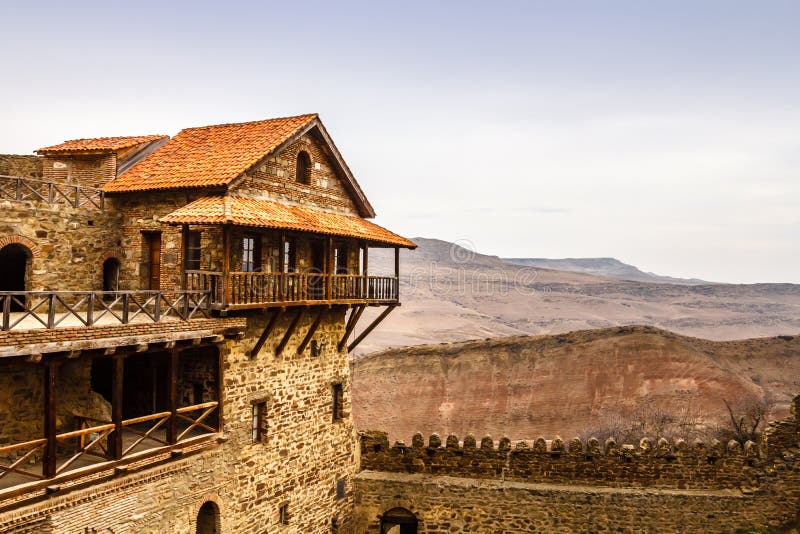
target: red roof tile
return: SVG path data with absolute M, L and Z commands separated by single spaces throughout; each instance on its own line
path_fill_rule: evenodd
M 213 187 L 226 186 L 247 170 L 317 118 L 316 113 L 298 116 L 243 123 L 218 125 L 184 129 L 154 153 L 103 187 L 106 192 L 122 192 L 200 187 Z
M 384 244 L 408 248 L 417 248 L 415 243 L 369 221 L 356 216 L 324 212 L 316 209 L 293 205 L 288 205 L 272 201 L 247 198 L 227 195 L 202 197 L 161 218 L 162 222 L 174 224 L 203 224 L 208 225 L 221 224 L 294 230 L 330 235 L 363 239 Z
M 150 135 L 148 136 L 136 136 L 108 137 L 68 140 L 63 143 L 47 147 L 41 148 L 35 151 L 40 154 L 68 153 L 79 152 L 112 152 L 136 146 L 140 144 L 162 139 L 169 138 L 165 135 Z

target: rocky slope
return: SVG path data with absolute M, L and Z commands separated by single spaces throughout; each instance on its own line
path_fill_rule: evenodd
M 503 261 L 513 264 L 537 268 L 583 273 L 621 280 L 654 283 L 667 283 L 685 285 L 697 285 L 710 283 L 699 279 L 686 279 L 657 275 L 653 273 L 645 272 L 632 265 L 624 263 L 615 258 L 570 258 L 558 259 L 536 258 L 504 258 Z
M 514 439 L 532 439 L 540 435 L 570 437 L 601 425 L 611 417 L 624 417 L 646 402 L 668 413 L 691 412 L 691 416 L 708 423 L 726 418 L 723 402 L 747 395 L 760 398 L 768 392 L 776 398 L 775 417 L 783 416 L 791 396 L 800 391 L 800 335 L 721 342 L 683 336 L 650 327 L 621 327 L 547 336 L 520 336 L 456 343 L 418 346 L 384 351 L 355 359 L 352 363 L 353 412 L 357 428 L 387 430 L 392 440 L 409 440 L 414 432 L 508 436 Z

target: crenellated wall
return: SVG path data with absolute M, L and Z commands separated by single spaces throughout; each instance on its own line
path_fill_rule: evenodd
M 496 443 L 488 435 L 479 442 L 470 435 L 462 441 L 452 435 L 443 440 L 434 433 L 426 444 L 422 435 L 414 435 L 410 446 L 400 442 L 390 446 L 385 432 L 368 432 L 361 435 L 360 457 L 361 471 L 356 480 L 356 512 L 358 532 L 379 532 L 381 513 L 398 506 L 413 512 L 420 521 L 420 533 L 457 532 L 490 532 L 579 531 L 600 531 L 614 528 L 626 532 L 653 531 L 682 531 L 686 529 L 711 532 L 766 531 L 768 527 L 796 527 L 800 510 L 800 396 L 792 402 L 792 414 L 788 419 L 770 424 L 759 442 L 709 443 L 642 439 L 638 444 L 617 444 L 612 438 L 603 443 L 593 438 L 584 443 L 578 438 L 568 441 L 560 439 L 512 442 L 505 437 Z

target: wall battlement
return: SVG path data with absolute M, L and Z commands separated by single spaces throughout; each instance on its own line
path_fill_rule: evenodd
M 366 470 L 444 475 L 468 478 L 500 479 L 519 482 L 597 485 L 619 487 L 645 487 L 687 489 L 739 489 L 749 492 L 761 486 L 774 464 L 792 449 L 796 450 L 800 444 L 796 414 L 800 396 L 793 401 L 793 416 L 786 420 L 769 424 L 759 443 L 733 441 L 722 443 L 716 440 L 709 443 L 642 439 L 638 444 L 620 444 L 611 438 L 602 443 L 593 437 L 585 442 L 577 438 L 565 441 L 558 437 L 548 441 L 541 437 L 532 442 L 520 441 L 514 444 L 507 437 L 496 442 L 488 435 L 479 442 L 471 435 L 462 440 L 451 434 L 443 441 L 438 434 L 431 435 L 426 445 L 422 434 L 415 434 L 410 446 L 399 441 L 390 447 L 386 432 L 367 432 L 361 435 L 361 468 Z

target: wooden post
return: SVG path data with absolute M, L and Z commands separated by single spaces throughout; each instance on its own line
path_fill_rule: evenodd
M 332 292 L 334 277 L 337 267 L 335 264 L 334 249 L 333 240 L 330 236 L 328 239 L 327 248 L 326 276 L 327 280 L 326 289 L 326 300 L 332 300 L 333 290 Z
M 286 261 L 286 233 L 282 231 L 280 234 L 279 268 L 279 301 L 285 301 L 285 282 L 286 278 L 285 274 L 287 270 Z
M 396 285 L 393 296 L 394 300 L 399 300 L 399 283 L 400 261 L 400 251 L 399 247 L 394 247 L 394 257 L 395 279 L 395 283 Z
M 367 299 L 369 297 L 368 293 L 369 289 L 368 272 L 368 244 L 365 240 L 363 247 L 364 252 L 363 253 L 363 285 L 364 283 L 363 292 L 363 298 Z
M 43 461 L 43 474 L 45 478 L 52 478 L 56 476 L 57 462 L 56 451 L 57 453 L 56 426 L 57 415 L 56 405 L 57 363 L 52 361 L 46 361 L 44 367 L 44 427 L 46 443 Z
M 169 354 L 168 382 L 169 384 L 168 401 L 171 414 L 166 431 L 167 435 L 167 442 L 170 444 L 175 444 L 177 440 L 177 408 L 178 400 L 177 383 L 179 368 L 179 361 L 180 353 L 177 348 L 172 348 Z
M 186 263 L 188 248 L 188 224 L 183 224 L 181 228 L 182 250 L 182 255 L 180 259 L 180 271 L 182 283 L 183 284 L 182 289 L 187 290 L 188 288 L 188 282 L 186 272 Z
M 112 422 L 115 426 L 114 432 L 110 435 L 109 450 L 112 459 L 118 460 L 122 458 L 123 448 L 122 418 L 123 416 L 123 391 L 124 369 L 124 355 L 115 355 L 113 358 L 114 364 L 112 370 Z
M 230 261 L 231 257 L 230 242 L 230 225 L 226 224 L 223 227 L 223 256 L 222 260 L 223 280 L 223 308 L 225 308 L 231 300 L 232 294 L 230 275 Z

